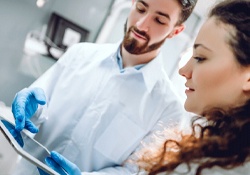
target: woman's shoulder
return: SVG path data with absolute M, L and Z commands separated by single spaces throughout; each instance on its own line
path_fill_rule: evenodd
M 204 169 L 201 174 L 204 175 L 248 175 L 250 171 L 250 162 L 247 162 L 241 166 L 235 167 L 237 168 L 229 169 L 224 169 L 216 166 L 210 169 Z M 198 165 L 192 165 L 191 167 L 191 171 L 189 173 L 185 173 L 184 171 L 188 172 L 186 171 L 187 167 L 184 165 L 182 165 L 178 167 L 175 173 L 170 174 L 172 175 L 176 175 L 182 173 L 186 174 L 187 175 L 195 175 L 196 170 L 197 166 Z
M 215 167 L 210 170 L 208 169 L 204 170 L 204 175 L 248 175 L 250 172 L 250 162 L 247 162 L 241 166 L 235 167 L 237 168 L 229 169 L 223 169 L 219 167 Z
M 206 169 L 202 171 L 201 175 L 248 175 L 250 171 L 250 162 L 247 162 L 241 166 L 231 169 L 223 169 L 219 167 L 214 167 L 210 169 Z M 196 170 L 197 166 L 198 165 L 193 165 L 192 164 L 191 169 L 189 172 L 186 165 L 183 164 L 179 166 L 178 167 L 175 171 L 168 175 L 178 175 L 182 174 L 189 175 L 195 175 Z M 144 171 L 142 171 L 137 175 L 148 175 L 148 173 Z M 164 172 L 156 175 L 166 175 L 166 173 Z

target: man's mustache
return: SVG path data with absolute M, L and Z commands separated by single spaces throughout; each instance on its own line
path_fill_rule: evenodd
M 144 37 L 148 40 L 151 38 L 147 35 L 147 33 L 143 31 L 141 31 L 135 27 L 133 26 L 131 27 L 130 27 L 129 31 L 132 32 L 130 31 L 134 31 Z

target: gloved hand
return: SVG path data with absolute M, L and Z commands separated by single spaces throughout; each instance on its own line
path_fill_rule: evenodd
M 30 119 L 34 114 L 38 108 L 38 104 L 43 105 L 46 103 L 46 99 L 44 91 L 40 88 L 24 88 L 24 89 L 17 93 L 13 101 L 12 106 L 12 112 L 14 116 L 15 120 L 16 127 L 14 128 L 18 131 L 20 131 L 24 129 L 24 128 L 28 130 L 33 133 L 37 133 L 38 132 L 38 128 L 30 121 Z
M 79 168 L 73 163 L 68 160 L 64 157 L 58 153 L 54 151 L 51 152 L 51 157 L 47 157 L 45 160 L 46 164 L 50 167 L 57 172 L 62 175 L 66 174 L 73 175 L 81 175 L 81 172 Z M 67 173 L 64 172 L 66 171 Z
M 2 122 L 12 135 L 22 148 L 24 145 L 24 143 L 21 135 L 20 132 L 18 132 L 15 128 L 15 126 L 10 123 L 9 122 L 5 120 L 1 120 Z
M 38 168 L 37 168 L 40 175 L 50 175 L 42 170 L 43 169 Z

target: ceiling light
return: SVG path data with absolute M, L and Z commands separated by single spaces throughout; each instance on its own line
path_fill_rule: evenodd
M 47 1 L 48 0 L 37 0 L 36 5 L 38 6 L 36 7 L 42 8 Z

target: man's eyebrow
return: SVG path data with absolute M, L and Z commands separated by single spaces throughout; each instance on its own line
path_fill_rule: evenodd
M 158 11 L 156 13 L 169 19 L 170 20 L 171 20 L 169 15 L 165 13 Z M 137 2 L 139 2 L 143 4 L 144 6 L 148 8 L 149 6 L 146 2 L 142 0 L 138 0 Z
M 143 4 L 144 6 L 149 7 L 149 6 L 146 2 L 142 0 L 138 0 L 137 2 L 139 2 Z
M 161 12 L 158 12 L 156 13 L 167 18 L 170 20 L 171 20 L 169 15 L 165 13 Z
M 207 50 L 212 51 L 212 50 L 202 44 L 194 44 L 193 48 L 196 49 L 199 47 L 202 47 Z

